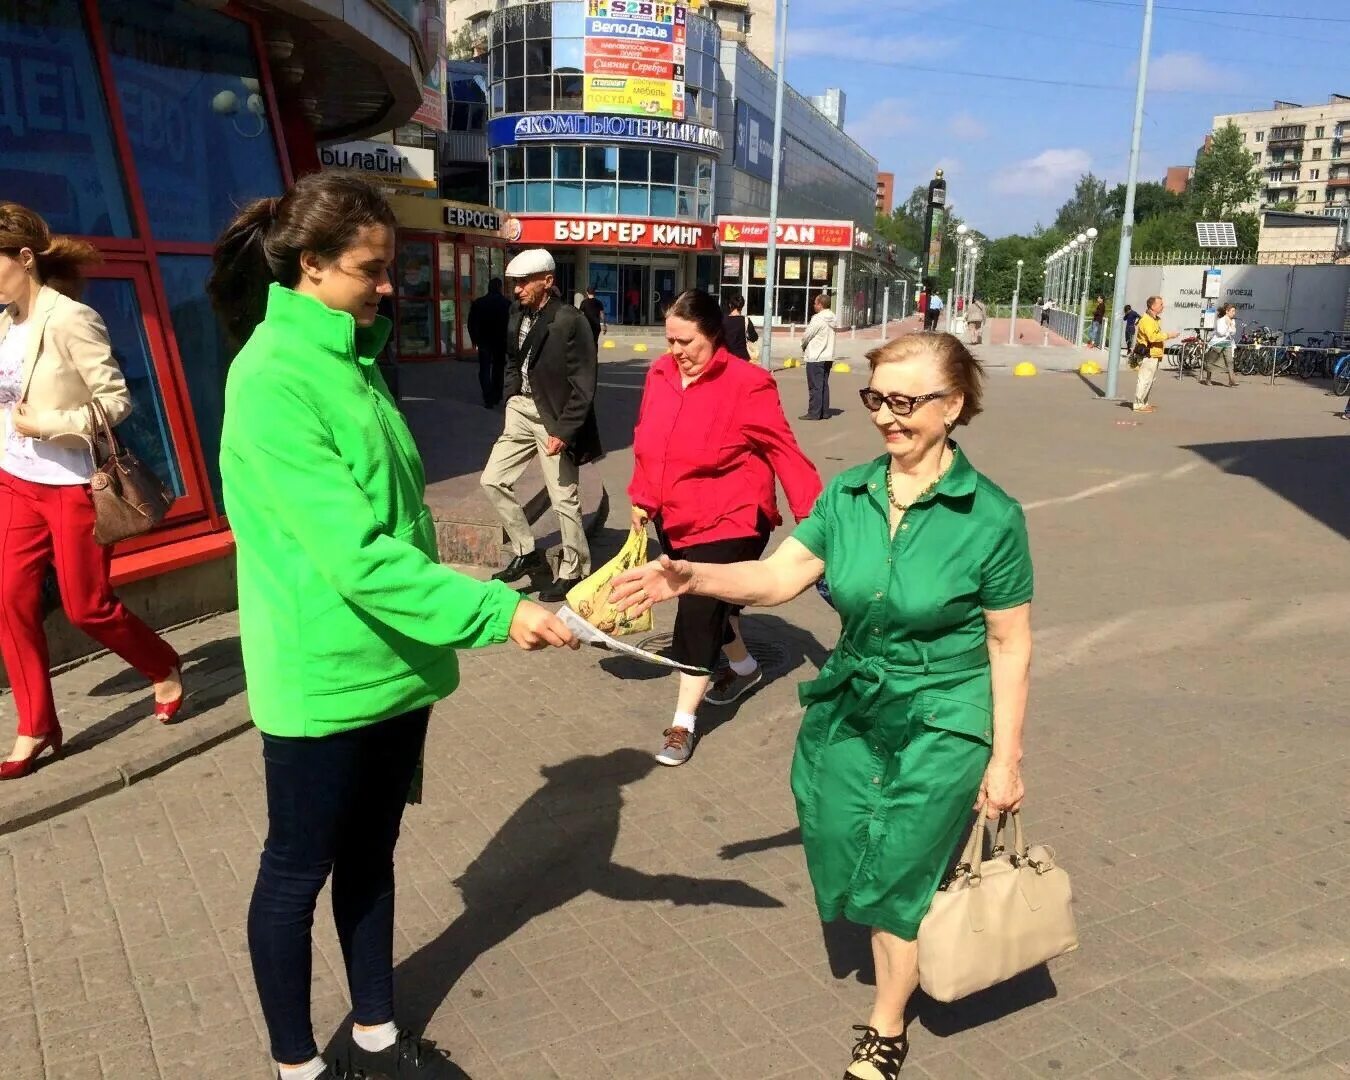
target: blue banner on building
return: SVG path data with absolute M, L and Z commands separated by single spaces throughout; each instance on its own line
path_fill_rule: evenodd
M 716 129 L 684 121 L 654 119 L 622 115 L 550 112 L 501 117 L 489 121 L 487 128 L 488 149 L 533 142 L 587 142 L 653 144 L 717 154 L 723 149 L 723 139 Z
M 736 167 L 766 181 L 772 180 L 774 146 L 773 141 L 774 127 L 772 118 L 744 102 L 737 99 L 735 107 L 735 145 L 733 162 Z

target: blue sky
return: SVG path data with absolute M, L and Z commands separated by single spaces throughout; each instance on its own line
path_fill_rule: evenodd
M 1143 3 L 1136 0 L 793 0 L 789 25 L 788 80 L 804 94 L 839 85 L 848 93 L 846 128 L 895 175 L 898 199 L 945 167 L 953 209 L 979 229 L 995 237 L 1049 223 L 1082 172 L 1091 171 L 1113 184 L 1126 178 Z M 1343 0 L 1160 0 L 1154 18 L 1140 179 L 1161 179 L 1168 164 L 1191 164 L 1215 114 L 1269 108 L 1276 98 L 1308 105 L 1325 102 L 1331 92 L 1350 93 L 1350 5 Z M 953 70 L 1001 78 L 946 74 Z M 1218 12 L 1264 13 L 1284 18 Z M 1047 85 L 1045 81 L 1092 85 Z

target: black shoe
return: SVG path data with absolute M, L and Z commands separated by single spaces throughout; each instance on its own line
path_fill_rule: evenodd
M 803 414 L 797 419 L 804 421 L 816 421 L 824 418 L 816 417 L 809 414 Z
M 399 1029 L 395 1044 L 374 1054 L 351 1041 L 349 1065 L 351 1080 L 435 1080 L 464 1074 L 454 1071 L 448 1054 L 438 1049 L 431 1040 L 424 1039 L 407 1030 Z
M 528 554 L 517 556 L 502 570 L 492 575 L 493 580 L 500 581 L 508 584 L 543 571 L 547 568 L 547 563 L 543 554 L 537 550 Z
M 337 1061 L 330 1064 L 326 1064 L 324 1071 L 319 1074 L 318 1080 L 355 1080 L 351 1073 Z M 278 1080 L 280 1080 L 280 1075 L 278 1072 Z
M 582 582 L 582 578 L 578 577 L 570 579 L 559 579 L 540 591 L 538 598 L 541 603 L 560 603 L 565 601 L 568 593 Z
M 854 1025 L 854 1030 L 861 1033 L 858 1037 L 853 1052 L 853 1062 L 844 1075 L 844 1080 L 856 1080 L 860 1077 L 878 1074 L 886 1080 L 897 1080 L 909 1048 L 906 1034 L 894 1037 L 883 1037 L 870 1026 Z

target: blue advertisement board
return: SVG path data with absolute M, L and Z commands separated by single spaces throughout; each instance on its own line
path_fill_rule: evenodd
M 591 142 L 613 144 L 627 143 L 664 146 L 716 154 L 723 150 L 723 141 L 717 129 L 679 120 L 667 120 L 609 114 L 563 113 L 549 112 L 500 117 L 488 122 L 487 139 L 489 149 L 533 142 Z
M 774 146 L 773 142 L 774 128 L 772 117 L 738 99 L 735 108 L 735 142 L 733 162 L 736 167 L 766 181 L 772 180 Z

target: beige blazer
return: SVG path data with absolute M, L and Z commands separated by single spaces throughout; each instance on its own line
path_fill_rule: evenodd
M 38 438 L 60 445 L 89 447 L 92 430 L 88 404 L 96 399 L 102 404 L 111 425 L 117 425 L 131 413 L 132 403 L 125 379 L 112 353 L 109 337 L 103 319 L 91 308 L 44 285 L 29 318 L 31 330 L 22 379 L 21 402 L 40 433 Z M 0 309 L 0 342 L 8 333 L 12 324 L 12 308 Z

